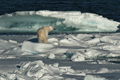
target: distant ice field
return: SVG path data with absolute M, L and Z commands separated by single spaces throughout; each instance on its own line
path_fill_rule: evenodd
M 99 15 L 91 13 L 82 13 L 79 11 L 49 11 L 45 10 L 47 11 L 25 11 L 17 12 L 9 14 L 1 15 L 0 18 L 0 33 L 3 34 L 1 33 L 7 34 L 11 33 L 16 34 L 35 34 L 38 28 L 45 26 L 53 26 L 57 29 L 56 30 L 49 33 L 53 33 L 56 34 L 59 33 L 77 33 L 86 32 L 84 33 L 91 32 L 115 32 L 119 30 L 118 26 L 120 25 L 120 22 L 115 21 L 107 19 L 107 18 L 101 16 L 103 15 Z

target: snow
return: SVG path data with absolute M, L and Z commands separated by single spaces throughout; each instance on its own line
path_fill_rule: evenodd
M 31 38 L 23 40 L 21 43 L 16 40 L 16 41 L 11 39 L 5 40 L 1 38 L 0 39 L 0 80 L 50 80 L 78 80 L 82 77 L 82 80 L 112 80 L 108 77 L 100 74 L 106 74 L 107 76 L 108 72 L 112 77 L 112 74 L 118 73 L 119 75 L 120 71 L 119 59 L 120 53 L 120 42 L 119 44 L 120 38 L 119 39 L 120 33 L 109 33 L 111 34 L 102 33 L 98 34 L 94 33 L 92 34 L 71 34 L 67 35 L 63 34 L 53 35 L 49 35 L 48 42 L 47 44 L 43 43 L 38 43 L 37 41 L 37 37 L 33 35 Z M 116 74 L 116 76 L 117 80 L 120 79 Z M 45 62 L 45 60 L 48 60 L 48 63 Z M 74 78 L 69 77 L 74 75 Z M 59 63 L 60 60 L 64 60 L 60 62 Z M 117 63 L 112 63 L 114 62 L 119 62 Z M 12 36 L 7 36 L 10 37 Z M 3 66 L 8 66 L 6 67 Z

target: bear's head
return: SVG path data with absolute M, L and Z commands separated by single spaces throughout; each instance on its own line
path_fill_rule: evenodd
M 43 29 L 49 32 L 50 31 L 52 31 L 56 29 L 52 26 L 45 26 L 47 27 L 43 27 Z
M 49 26 L 50 30 L 51 31 L 56 29 L 52 26 Z

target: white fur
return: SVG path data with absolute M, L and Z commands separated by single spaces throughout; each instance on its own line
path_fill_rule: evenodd
M 53 27 L 51 26 L 49 26 L 50 30 L 53 30 Z

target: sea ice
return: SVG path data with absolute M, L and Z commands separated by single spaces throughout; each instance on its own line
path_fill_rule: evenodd
M 88 75 L 83 79 L 86 80 L 109 80 L 102 77 L 90 75 Z
M 78 74 L 78 75 L 82 73 L 75 72 L 72 68 L 71 70 L 71 67 L 63 66 L 59 66 L 59 65 L 58 63 L 50 64 L 48 65 L 44 63 L 40 60 L 36 61 L 30 62 L 22 62 L 19 66 L 21 67 L 16 70 L 10 73 L 4 74 L 0 74 L 0 79 L 3 80 L 17 80 L 15 79 L 20 80 L 77 80 L 73 78 L 66 78 L 62 77 L 62 75 L 67 74 L 67 75 L 71 75 Z
M 45 52 L 50 51 L 53 47 L 54 49 L 54 45 L 50 44 L 40 43 L 33 43 L 29 41 L 24 41 L 22 47 L 22 51 L 33 52 Z
M 0 75 L 0 79 L 3 80 L 7 80 L 11 79 L 16 80 L 14 79 L 23 80 L 45 80 L 43 79 L 49 80 L 47 79 L 56 80 L 54 79 L 63 80 L 74 80 L 76 79 L 67 78 L 63 77 L 63 75 L 67 75 L 82 76 L 82 78 L 85 77 L 84 80 L 106 80 L 109 78 L 102 76 L 104 77 L 96 76 L 97 75 L 102 74 L 115 73 L 120 72 L 119 68 L 119 64 L 113 63 L 114 62 L 119 62 L 120 51 L 119 42 L 119 38 L 117 38 L 120 34 L 116 33 L 113 33 L 109 34 L 82 34 L 62 35 L 62 34 L 58 36 L 59 35 L 50 35 L 48 39 L 48 43 L 47 44 L 43 43 L 38 43 L 31 40 L 30 39 L 37 39 L 36 36 L 31 38 L 27 40 L 20 44 L 13 41 L 6 40 L 0 39 L 0 52 L 1 50 L 0 57 L 1 59 L 12 58 L 17 58 L 19 62 L 19 60 L 27 58 L 28 60 L 34 58 L 34 60 L 37 59 L 42 59 L 41 56 L 46 60 L 49 58 L 49 60 L 53 59 L 53 61 L 57 59 L 59 63 L 60 58 L 61 59 L 67 59 L 65 60 L 71 63 L 65 63 L 63 62 L 64 65 L 68 65 L 66 66 L 60 66 L 62 65 L 58 63 L 50 64 L 46 64 L 41 61 L 42 60 L 36 61 L 32 61 L 32 60 L 28 62 L 27 61 L 22 62 L 21 64 L 17 63 L 17 69 L 9 73 L 3 74 L 5 73 L 1 73 Z M 78 67 L 77 65 L 72 65 L 74 64 L 76 64 L 83 65 Z M 72 68 L 79 69 L 81 69 L 77 71 Z M 54 43 L 58 43 L 58 45 L 54 45 Z M 4 66 L 4 63 L 3 66 L 1 64 L 0 68 Z M 61 46 L 61 41 L 63 41 L 62 44 Z M 86 69 L 89 68 L 90 70 Z M 91 75 L 86 75 L 89 74 Z
M 68 12 L 60 11 L 44 11 L 40 10 L 42 11 L 22 11 L 16 12 L 9 14 L 1 15 L 0 18 L 0 31 L 5 33 L 12 32 L 10 33 L 19 32 L 23 32 L 21 33 L 27 32 L 29 33 L 36 32 L 38 28 L 45 26 L 51 25 L 58 29 L 55 31 L 57 32 L 65 32 L 69 31 L 76 32 L 116 32 L 118 30 L 117 26 L 120 25 L 120 23 L 116 21 L 110 20 L 99 15 L 91 13 L 82 13 L 79 11 L 66 11 Z
M 0 51 L 1 55 L 0 58 L 11 58 L 28 56 L 28 55 L 36 57 L 41 57 L 53 59 L 68 59 L 74 61 L 83 61 L 87 60 L 96 59 L 100 57 L 116 57 L 120 56 L 119 52 L 120 52 L 119 40 L 118 36 L 120 35 L 116 33 L 113 34 L 109 34 L 105 35 L 101 34 L 83 34 L 71 35 L 73 34 L 67 35 L 58 35 L 60 36 L 55 35 L 48 38 L 48 42 L 47 44 L 43 43 L 38 43 L 31 40 L 32 39 L 37 39 L 36 36 L 29 39 L 25 41 L 21 44 L 17 43 L 16 41 L 10 40 L 8 41 L 0 39 L 0 45 L 3 47 L 0 47 Z M 63 37 L 60 37 L 61 36 Z

